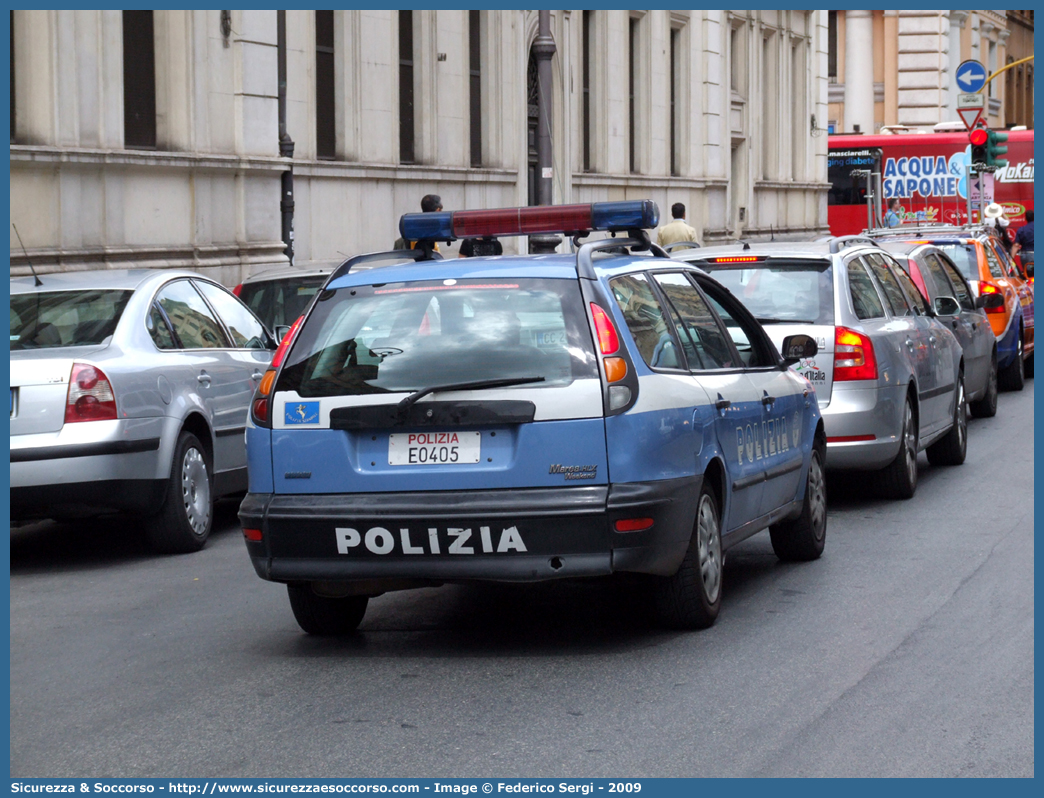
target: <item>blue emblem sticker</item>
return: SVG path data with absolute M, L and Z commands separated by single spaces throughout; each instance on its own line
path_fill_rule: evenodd
M 287 402 L 284 407 L 284 423 L 297 425 L 304 424 L 318 424 L 320 404 L 317 400 L 310 402 Z

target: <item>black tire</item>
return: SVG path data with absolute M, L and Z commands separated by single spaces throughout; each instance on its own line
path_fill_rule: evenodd
M 1024 362 L 1024 377 L 1027 379 L 1032 379 L 1034 375 L 1034 352 L 1029 355 Z
M 991 358 L 987 389 L 986 394 L 978 400 L 969 404 L 970 413 L 975 417 L 983 418 L 994 417 L 997 411 L 999 390 L 998 383 L 998 370 L 996 352 L 994 352 Z
M 826 501 L 826 487 L 824 471 L 825 444 L 819 439 L 813 447 L 809 465 L 805 494 L 801 514 L 798 518 L 777 523 L 769 528 L 772 547 L 777 557 L 782 561 L 811 561 L 819 558 L 824 550 L 827 525 Z
M 365 614 L 369 600 L 367 596 L 350 596 L 338 598 L 324 597 L 315 594 L 309 585 L 288 585 L 287 588 L 290 604 L 295 618 L 302 630 L 311 635 L 320 636 L 337 636 L 350 634 L 357 629 Z
M 1023 339 L 1020 332 L 1016 354 L 1011 363 L 1002 370 L 999 376 L 999 385 L 1003 390 L 1014 391 L 1019 391 L 1023 390 L 1025 381 L 1025 366 L 1023 358 Z
M 211 532 L 213 519 L 213 494 L 210 457 L 196 435 L 182 430 L 176 445 L 165 496 L 159 512 L 147 519 L 146 527 L 149 543 L 154 551 L 162 553 L 191 553 L 203 548 Z
M 942 465 L 954 466 L 963 464 L 966 458 L 967 448 L 967 403 L 964 388 L 964 376 L 962 371 L 959 375 L 956 390 L 953 423 L 949 432 L 937 442 L 927 447 L 926 452 L 928 460 L 933 466 Z
M 905 403 L 903 419 L 900 435 L 900 449 L 892 463 L 880 472 L 881 485 L 886 496 L 895 499 L 909 499 L 915 494 L 917 482 L 917 442 L 918 438 L 917 419 L 914 413 L 911 399 L 907 396 Z
M 656 615 L 661 624 L 669 628 L 688 630 L 707 628 L 713 624 L 719 612 L 721 600 L 723 560 L 721 546 L 720 515 L 717 502 L 709 485 L 705 482 L 698 498 L 696 514 L 688 548 L 678 572 L 670 577 L 656 578 L 654 593 Z

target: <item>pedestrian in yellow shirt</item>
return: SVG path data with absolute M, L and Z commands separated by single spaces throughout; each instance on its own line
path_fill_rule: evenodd
M 685 222 L 685 206 L 681 203 L 674 203 L 671 209 L 673 221 L 658 230 L 658 243 L 662 248 L 674 243 L 690 241 L 697 242 L 697 231 Z

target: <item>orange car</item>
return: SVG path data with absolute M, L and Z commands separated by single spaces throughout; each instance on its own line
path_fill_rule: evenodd
M 1003 307 L 988 311 L 988 317 L 997 340 L 1000 387 L 1012 390 L 1021 390 L 1026 377 L 1033 377 L 1034 329 L 1034 297 L 1032 287 L 1002 251 L 998 242 L 989 233 L 966 230 L 962 235 L 931 238 L 931 243 L 943 250 L 954 262 L 968 280 L 973 290 L 981 294 L 1001 293 L 1006 301 Z

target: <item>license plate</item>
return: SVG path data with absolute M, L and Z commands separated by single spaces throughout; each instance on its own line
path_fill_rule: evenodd
M 478 463 L 480 459 L 481 433 L 477 432 L 430 432 L 398 433 L 389 435 L 389 465 L 444 464 L 457 464 Z
M 538 338 L 538 346 L 565 346 L 567 343 L 566 331 L 549 331 L 539 333 Z

